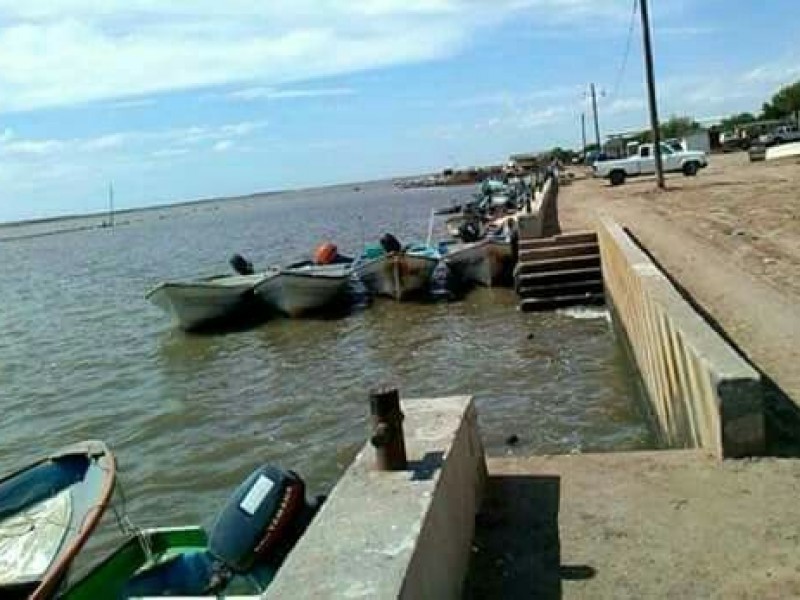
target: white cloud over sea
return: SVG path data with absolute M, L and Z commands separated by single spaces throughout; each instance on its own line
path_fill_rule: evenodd
M 598 18 L 622 18 L 627 1 L 593 2 L 586 0 L 387 0 L 339 1 L 325 0 L 272 0 L 260 3 L 249 0 L 166 2 L 159 0 L 0 0 L 0 111 L 16 111 L 136 97 L 142 103 L 141 97 L 166 92 L 216 86 L 244 86 L 231 97 L 242 100 L 308 97 L 315 95 L 313 90 L 280 90 L 275 87 L 318 78 L 401 64 L 433 60 L 452 55 L 472 39 L 476 31 L 522 11 L 535 11 L 540 21 L 569 22 L 574 26 Z M 341 95 L 350 93 L 343 88 L 319 90 L 316 95 Z

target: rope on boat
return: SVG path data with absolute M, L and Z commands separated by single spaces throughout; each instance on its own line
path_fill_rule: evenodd
M 142 528 L 135 525 L 130 518 L 127 509 L 127 499 L 121 477 L 118 475 L 114 484 L 116 489 L 119 493 L 121 507 L 118 511 L 118 507 L 112 501 L 111 508 L 118 526 L 123 535 L 133 538 L 136 538 L 148 562 L 152 562 L 154 558 L 152 546 L 148 537 Z

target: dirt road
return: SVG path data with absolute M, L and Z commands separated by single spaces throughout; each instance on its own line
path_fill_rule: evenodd
M 624 186 L 612 187 L 605 181 L 577 176 L 575 182 L 562 188 L 559 201 L 562 226 L 565 230 L 587 228 L 601 214 L 607 214 L 628 227 L 702 310 L 721 327 L 745 356 L 799 406 L 800 402 L 800 227 L 800 161 L 776 163 L 750 163 L 745 153 L 712 156 L 710 166 L 694 178 L 668 174 L 666 192 L 656 192 L 654 178 L 631 179 Z

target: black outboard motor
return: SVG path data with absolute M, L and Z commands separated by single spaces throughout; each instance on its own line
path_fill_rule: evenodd
M 398 239 L 390 233 L 386 233 L 380 238 L 379 242 L 384 251 L 388 253 L 399 252 L 402 250 L 402 246 Z
M 262 466 L 253 472 L 237 489 L 217 516 L 208 538 L 206 550 L 179 556 L 156 567 L 134 576 L 125 586 L 123 597 L 158 596 L 167 591 L 174 596 L 199 596 L 223 594 L 236 575 L 253 576 L 258 570 L 271 579 L 319 509 L 321 498 L 312 503 L 306 500 L 304 483 L 295 473 L 268 466 Z
M 480 239 L 480 227 L 477 221 L 471 220 L 459 225 L 458 231 L 460 239 L 465 242 L 474 242 Z
M 232 256 L 229 263 L 236 273 L 240 275 L 250 275 L 254 274 L 254 268 L 251 262 L 247 260 L 241 255 L 237 253 Z
M 268 564 L 277 568 L 302 534 L 319 508 L 319 501 L 311 503 L 306 500 L 304 482 L 293 471 L 286 471 L 270 466 L 263 466 L 251 474 L 236 490 L 218 516 L 209 535 L 208 550 L 223 568 L 217 570 L 217 576 L 209 583 L 209 591 L 222 590 L 227 582 L 226 568 L 235 573 L 246 573 L 256 563 Z

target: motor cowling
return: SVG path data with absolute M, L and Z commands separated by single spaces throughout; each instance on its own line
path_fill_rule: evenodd
M 480 239 L 480 226 L 476 221 L 471 220 L 462 224 L 458 229 L 459 237 L 465 242 L 473 242 Z
M 254 268 L 251 262 L 246 259 L 240 254 L 234 254 L 230 259 L 229 263 L 235 272 L 241 275 L 250 275 L 254 273 Z
M 280 562 L 288 551 L 300 537 L 318 508 L 306 501 L 304 483 L 296 473 L 269 466 L 262 466 L 251 474 L 237 489 L 217 516 L 208 539 L 208 552 L 233 571 L 241 573 L 247 572 L 256 562 Z
M 318 265 L 327 265 L 335 263 L 339 255 L 337 246 L 334 243 L 326 242 L 319 245 L 315 250 L 313 258 L 314 263 Z
M 402 250 L 402 246 L 399 240 L 395 236 L 390 233 L 386 233 L 380 238 L 379 243 L 386 253 L 399 252 Z

